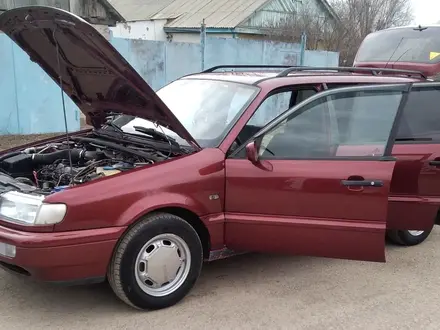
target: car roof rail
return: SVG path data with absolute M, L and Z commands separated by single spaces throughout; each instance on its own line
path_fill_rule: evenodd
M 202 73 L 211 73 L 216 71 L 220 69 L 254 69 L 258 68 L 265 69 L 285 69 L 292 68 L 292 66 L 290 65 L 218 65 L 202 71 Z
M 298 66 L 294 66 L 296 67 L 291 67 L 283 71 L 276 76 L 279 77 L 287 77 L 291 73 L 297 72 L 312 71 L 335 71 L 339 72 L 364 73 L 369 73 L 375 76 L 383 75 L 384 73 L 397 74 L 401 74 L 411 76 L 419 76 L 424 79 L 428 79 L 422 72 L 418 71 L 409 70 L 391 69 L 380 68 L 358 67 L 314 67 Z

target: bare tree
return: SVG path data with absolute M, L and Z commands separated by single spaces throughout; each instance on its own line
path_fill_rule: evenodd
M 358 48 L 363 39 L 371 32 L 391 27 L 409 24 L 413 18 L 410 0 L 331 0 L 331 5 L 337 17 L 320 16 L 318 11 L 311 6 L 303 5 L 297 13 L 274 20 L 268 23 L 265 29 L 266 34 L 273 40 L 299 42 L 303 33 L 307 34 L 307 49 L 320 49 L 340 52 L 341 62 L 351 64 Z

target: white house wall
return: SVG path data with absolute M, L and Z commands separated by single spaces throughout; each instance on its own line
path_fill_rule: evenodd
M 93 24 L 93 27 L 100 33 L 108 40 L 110 40 L 111 36 L 110 28 L 108 26 L 104 25 L 99 25 Z
M 271 26 L 279 22 L 293 17 L 296 13 L 301 11 L 301 7 L 303 6 L 309 10 L 317 11 L 317 15 L 328 16 L 328 13 L 323 6 L 320 0 L 273 0 L 259 10 L 247 20 L 240 25 L 240 27 L 248 27 L 253 28 Z
M 200 34 L 192 32 L 186 33 L 172 33 L 168 38 L 163 29 L 166 22 L 166 20 L 151 20 L 149 21 L 140 21 L 121 23 L 117 23 L 116 27 L 108 28 L 112 31 L 113 37 L 120 38 L 145 40 L 164 41 L 190 43 L 200 43 Z M 213 36 L 221 38 L 231 38 L 232 34 L 221 33 L 213 35 L 209 34 L 209 36 Z
M 173 42 L 194 43 L 200 43 L 201 39 L 200 38 L 200 34 L 198 33 L 176 33 L 172 34 L 172 40 Z M 232 38 L 232 34 L 223 34 L 218 33 L 214 34 L 210 34 L 206 35 L 209 37 L 226 38 Z
M 116 27 L 111 27 L 110 29 L 114 37 L 118 38 L 137 39 L 146 40 L 165 41 L 167 40 L 167 36 L 163 28 L 167 21 L 165 20 L 151 20 L 149 21 L 141 21 L 122 23 L 117 23 Z

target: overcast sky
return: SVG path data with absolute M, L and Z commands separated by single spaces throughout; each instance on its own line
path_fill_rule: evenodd
M 436 23 L 440 21 L 440 0 L 412 0 L 412 6 L 414 10 L 414 17 L 415 15 L 414 24 L 427 24 Z

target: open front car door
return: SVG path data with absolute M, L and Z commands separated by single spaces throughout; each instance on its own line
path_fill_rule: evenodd
M 282 253 L 372 261 L 385 261 L 385 235 L 390 184 L 396 160 L 391 155 L 399 117 L 412 84 L 394 85 L 367 86 L 336 89 L 320 93 L 308 99 L 280 116 L 264 128 L 250 141 L 230 155 L 226 161 L 226 197 L 225 206 L 226 214 L 225 239 L 228 247 L 235 250 Z

